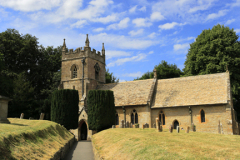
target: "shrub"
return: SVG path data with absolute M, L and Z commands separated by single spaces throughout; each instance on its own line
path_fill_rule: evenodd
M 135 128 L 139 128 L 139 124 L 137 122 L 135 125 Z
M 67 129 L 74 129 L 78 127 L 78 114 L 79 106 L 78 108 L 79 100 L 78 92 L 77 90 L 63 89 L 61 90 L 57 90 L 53 92 L 51 100 L 51 121 L 53 121 L 62 125 Z
M 89 129 L 92 130 L 100 131 L 104 129 L 110 128 L 111 126 L 115 124 L 115 115 L 116 113 L 114 101 L 114 96 L 113 91 L 107 90 L 90 90 L 88 93 L 87 101 L 88 113 L 88 117 Z

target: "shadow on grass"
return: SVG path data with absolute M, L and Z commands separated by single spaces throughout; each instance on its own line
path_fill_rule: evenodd
M 29 126 L 27 125 L 15 123 L 10 123 L 10 125 L 14 125 L 23 126 Z

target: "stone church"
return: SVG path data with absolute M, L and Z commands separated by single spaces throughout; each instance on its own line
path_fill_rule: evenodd
M 120 121 L 124 120 L 125 124 L 129 123 L 142 125 L 147 123 L 150 128 L 154 128 L 157 117 L 165 129 L 171 126 L 169 125 L 178 126 L 183 130 L 194 123 L 197 132 L 205 132 L 231 134 L 239 134 L 239 125 L 236 121 L 236 113 L 233 108 L 232 97 L 231 93 L 229 72 L 194 76 L 166 79 L 157 79 L 156 69 L 154 72 L 154 78 L 152 79 L 105 84 L 105 53 L 104 42 L 102 45 L 102 49 L 101 53 L 89 47 L 90 42 L 87 34 L 84 48 L 77 48 L 76 50 L 70 49 L 66 52 L 66 44 L 64 39 L 62 51 L 61 82 L 59 88 L 64 89 L 75 89 L 79 91 L 79 126 L 76 130 L 72 130 L 78 140 L 85 139 L 91 139 L 92 131 L 88 129 L 88 120 L 86 100 L 88 91 L 93 89 L 102 90 L 110 90 L 114 91 L 116 114 L 116 127 L 119 127 Z

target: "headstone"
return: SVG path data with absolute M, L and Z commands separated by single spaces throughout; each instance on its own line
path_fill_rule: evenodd
M 112 125 L 112 129 L 115 128 L 115 125 Z
M 156 124 L 154 122 L 153 127 L 154 128 L 156 128 Z
M 186 133 L 190 133 L 189 132 L 190 127 L 188 126 L 186 130 Z
M 146 123 L 144 126 L 144 128 L 149 128 L 149 125 Z
M 46 114 L 42 113 L 41 112 L 40 119 L 38 120 L 43 120 L 44 119 L 44 115 Z
M 126 128 L 129 128 L 129 121 L 127 121 L 126 126 Z
M 179 126 L 177 126 L 177 133 L 179 133 L 180 129 L 179 130 Z
M 29 117 L 29 120 L 34 120 L 34 118 L 33 117 Z
M 133 126 L 131 122 L 130 124 L 130 128 L 133 128 Z
M 162 132 L 162 125 L 160 125 L 159 128 L 159 132 Z
M 120 124 L 120 128 L 124 128 L 124 120 L 122 120 Z
M 159 132 L 160 129 L 159 120 L 160 119 L 156 118 L 156 123 L 157 131 Z
M 21 113 L 20 118 L 20 119 L 24 119 L 24 113 Z
M 171 124 L 169 127 L 169 131 L 171 134 L 173 130 L 173 126 Z

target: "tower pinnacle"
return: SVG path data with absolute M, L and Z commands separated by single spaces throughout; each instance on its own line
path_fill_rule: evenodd
M 88 38 L 88 34 L 86 34 L 86 36 L 85 47 L 89 47 L 89 43 L 90 43 Z
M 66 52 L 66 48 L 65 37 L 64 40 L 62 48 L 62 53 L 65 53 Z
M 105 50 L 104 43 L 102 43 L 102 55 L 105 55 Z

